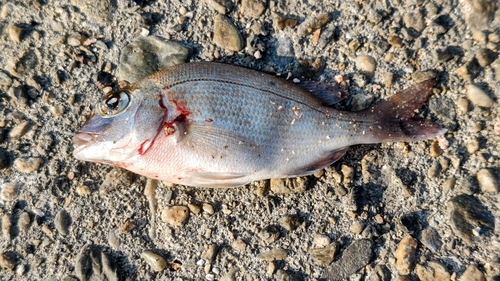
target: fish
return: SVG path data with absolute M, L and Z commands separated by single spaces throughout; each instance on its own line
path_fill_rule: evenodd
M 414 85 L 361 111 L 354 112 L 337 110 L 333 106 L 345 97 L 337 86 L 305 81 L 296 83 L 277 76 L 238 66 L 212 62 L 193 62 L 170 67 L 105 95 L 97 104 L 92 114 L 74 136 L 74 157 L 79 160 L 108 164 L 123 168 L 140 175 L 177 184 L 198 187 L 235 187 L 245 185 L 257 180 L 276 178 L 288 178 L 309 175 L 333 163 L 342 157 L 350 146 L 385 142 L 418 141 L 436 138 L 447 131 L 429 121 L 414 119 L 415 112 L 429 99 L 436 81 L 432 79 Z

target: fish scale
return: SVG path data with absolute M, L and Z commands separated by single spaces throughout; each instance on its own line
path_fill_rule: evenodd
M 160 71 L 128 87 L 105 96 L 100 104 L 102 109 L 88 120 L 75 136 L 75 155 L 78 159 L 115 165 L 149 177 L 186 185 L 208 187 L 228 187 L 244 185 L 254 180 L 300 176 L 310 174 L 338 160 L 350 145 L 391 141 L 412 141 L 429 139 L 442 134 L 446 131 L 431 123 L 412 119 L 414 112 L 428 99 L 435 81 L 422 82 L 361 112 L 339 111 L 324 105 L 338 100 L 339 95 L 314 84 L 297 85 L 279 77 L 236 66 L 214 63 L 188 63 Z

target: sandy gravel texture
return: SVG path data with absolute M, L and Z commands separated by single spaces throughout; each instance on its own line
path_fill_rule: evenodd
M 0 209 L 2 231 L 0 241 L 0 280 L 422 280 L 500 280 L 500 207 L 498 194 L 500 181 L 500 112 L 498 104 L 500 96 L 500 9 L 498 2 L 485 0 L 303 1 L 282 0 L 126 1 L 42 0 L 0 1 Z M 104 93 L 118 84 L 121 49 L 145 35 L 176 42 L 190 50 L 187 61 L 217 61 L 299 78 L 343 83 L 350 95 L 338 107 L 356 111 L 427 78 L 438 79 L 433 97 L 416 115 L 441 125 L 448 130 L 444 139 L 407 143 L 388 143 L 352 147 L 340 161 L 312 176 L 299 179 L 264 181 L 233 189 L 206 189 L 151 182 L 118 168 L 79 161 L 72 156 L 74 133 L 80 128 Z M 175 210 L 165 211 L 170 206 L 186 206 Z M 237 30 L 225 29 L 225 22 Z

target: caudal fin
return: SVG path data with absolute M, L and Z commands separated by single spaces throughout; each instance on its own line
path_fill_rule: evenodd
M 368 109 L 375 120 L 375 125 L 372 130 L 373 137 L 378 141 L 383 142 L 408 141 L 415 141 L 435 138 L 445 133 L 446 129 L 441 128 L 441 127 L 427 121 L 413 119 L 416 109 L 419 109 L 428 99 L 432 93 L 432 89 L 436 82 L 433 78 L 420 83 L 398 93 L 387 100 L 378 103 Z

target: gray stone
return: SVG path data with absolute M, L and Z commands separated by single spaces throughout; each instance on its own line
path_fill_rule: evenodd
M 285 215 L 285 216 L 281 218 L 279 222 L 280 226 L 289 231 L 293 231 L 294 230 L 302 224 L 300 217 L 297 215 Z
M 449 202 L 451 224 L 455 234 L 468 243 L 472 242 L 474 238 L 473 230 L 479 227 L 480 229 L 480 234 L 492 230 L 494 227 L 494 220 L 493 216 L 479 200 L 471 195 L 462 194 L 452 198 Z
M 77 257 L 76 259 L 75 272 L 80 281 L 95 281 L 97 280 L 116 281 L 120 280 L 118 267 L 114 259 L 107 254 L 102 251 L 101 249 L 94 245 L 90 244 L 85 246 Z
M 420 242 L 429 249 L 434 252 L 438 252 L 440 249 L 442 245 L 441 237 L 440 236 L 436 229 L 432 227 L 427 227 L 422 231 L 421 236 Z
M 244 46 L 244 42 L 243 38 L 238 30 L 228 18 L 222 15 L 217 15 L 214 20 L 214 27 L 213 42 L 218 46 L 223 49 L 231 51 L 235 51 L 237 52 L 241 50 Z
M 425 28 L 426 27 L 425 22 L 423 16 L 420 12 L 411 12 L 413 13 L 408 13 L 403 16 L 403 21 L 406 26 L 415 30 L 418 32 L 422 32 Z
M 366 239 L 362 239 L 353 242 L 345 249 L 340 259 L 328 267 L 326 269 L 323 275 L 326 279 L 334 281 L 346 279 L 350 276 L 369 263 L 372 257 L 373 253 L 372 246 L 372 242 Z
M 437 261 L 432 261 L 422 265 L 421 264 L 417 264 L 415 268 L 415 272 L 419 278 L 420 281 L 428 281 L 451 280 L 451 276 L 444 265 Z
M 54 221 L 55 227 L 58 231 L 60 233 L 64 236 L 68 235 L 69 233 L 69 228 L 71 224 L 71 217 L 67 211 L 63 209 L 59 211 L 55 217 Z
M 190 54 L 190 50 L 179 43 L 170 41 L 166 41 L 154 36 L 149 36 L 145 37 L 140 37 L 135 41 L 123 48 L 120 58 L 120 63 L 118 67 L 119 74 L 118 76 L 120 80 L 124 80 L 128 82 L 133 83 L 162 69 L 163 69 L 186 62 Z
M 266 227 L 265 227 L 258 233 L 258 237 L 266 243 L 269 244 L 277 240 L 280 236 L 280 232 L 278 227 L 273 225 L 271 225 Z

